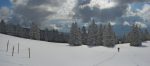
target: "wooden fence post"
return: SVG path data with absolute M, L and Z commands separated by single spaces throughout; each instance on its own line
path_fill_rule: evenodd
M 8 52 L 9 44 L 9 39 L 7 43 L 7 48 L 6 52 Z
M 15 49 L 14 45 L 12 51 L 12 57 L 14 54 L 14 47 Z
M 29 59 L 30 57 L 30 48 L 28 48 L 29 54 Z

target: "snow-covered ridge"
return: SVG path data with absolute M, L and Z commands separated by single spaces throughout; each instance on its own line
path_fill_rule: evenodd
M 128 43 L 124 44 L 119 44 L 117 45 L 113 48 L 109 48 L 101 46 L 93 47 L 92 48 L 84 45 L 83 46 L 73 47 L 69 46 L 69 44 L 63 43 L 55 43 L 40 41 L 27 39 L 10 36 L 8 35 L 0 34 L 0 66 L 149 66 L 150 64 L 150 51 L 149 53 L 150 47 L 150 41 L 144 42 L 142 47 L 130 47 Z M 28 48 L 31 48 L 31 57 L 29 60 L 28 53 Z M 14 56 L 11 56 L 12 52 L 12 48 L 13 46 L 15 47 L 15 51 Z M 17 48 L 18 42 L 20 45 L 20 51 L 18 55 L 17 51 Z M 6 52 L 7 42 L 9 39 L 9 47 L 8 52 Z M 120 47 L 120 52 L 117 51 L 117 48 Z

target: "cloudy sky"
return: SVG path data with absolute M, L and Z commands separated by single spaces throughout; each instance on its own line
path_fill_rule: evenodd
M 4 19 L 15 24 L 20 24 L 26 27 L 27 26 L 28 26 L 33 22 L 39 23 L 41 28 L 45 28 L 45 27 L 58 29 L 60 30 L 67 31 L 70 26 L 71 23 L 75 21 L 79 23 L 80 25 L 84 25 L 86 26 L 93 18 L 97 23 L 97 24 L 101 23 L 105 23 L 112 22 L 110 23 L 114 26 L 119 26 L 117 25 L 124 26 L 130 26 L 133 24 L 137 24 L 141 26 L 143 27 L 141 28 L 148 28 L 146 27 L 150 26 L 150 0 L 0 0 L 0 19 Z

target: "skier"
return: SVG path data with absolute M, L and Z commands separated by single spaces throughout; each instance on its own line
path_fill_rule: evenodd
M 118 46 L 118 51 L 119 53 L 120 49 Z

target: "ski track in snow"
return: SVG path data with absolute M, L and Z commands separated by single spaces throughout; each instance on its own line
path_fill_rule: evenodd
M 105 58 L 107 59 L 101 60 L 97 63 L 92 66 L 97 66 L 101 65 L 101 64 L 111 60 L 117 55 L 117 52 L 115 52 L 112 56 Z

